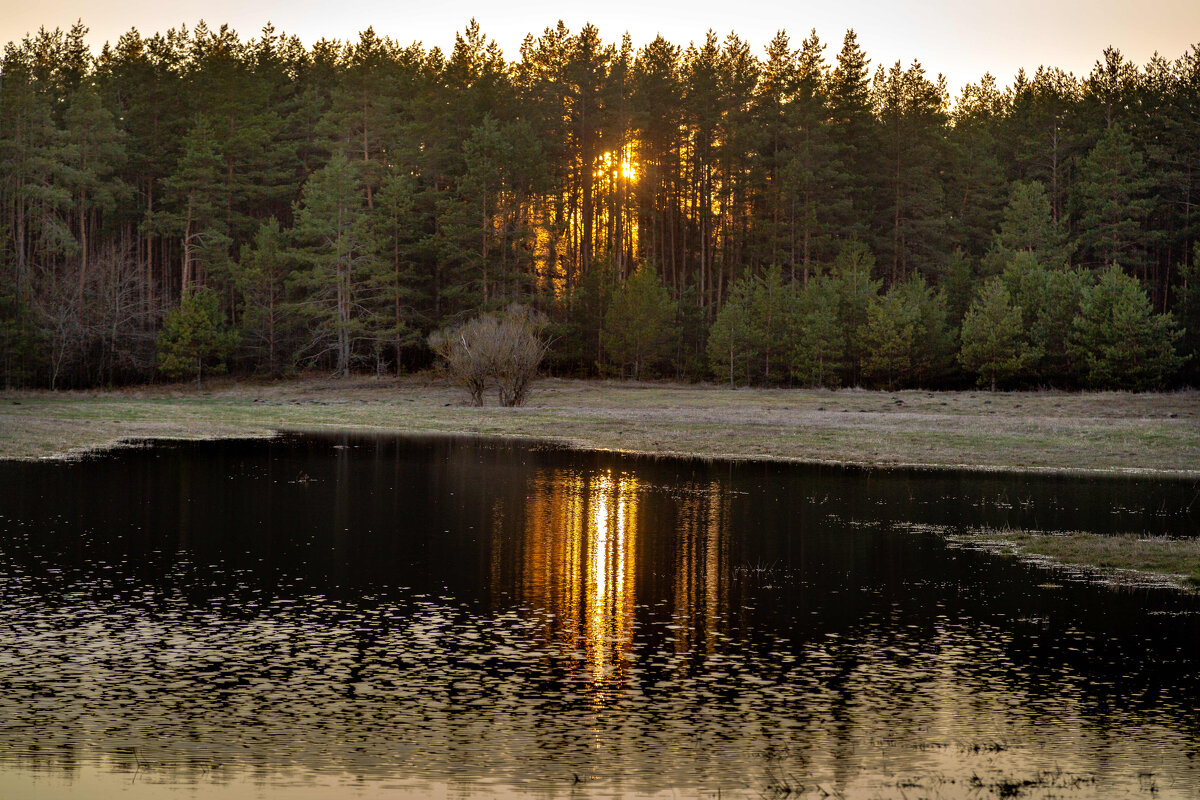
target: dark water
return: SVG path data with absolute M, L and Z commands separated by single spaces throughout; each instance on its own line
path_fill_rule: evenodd
M 0 798 L 635 796 L 688 797 L 1200 797 L 1200 602 L 1195 595 L 1146 587 L 1111 588 L 950 545 L 936 531 L 990 526 L 1196 535 L 1200 505 L 1196 484 L 882 472 L 640 459 L 466 440 L 327 435 L 249 442 L 167 444 L 69 464 L 0 464 Z

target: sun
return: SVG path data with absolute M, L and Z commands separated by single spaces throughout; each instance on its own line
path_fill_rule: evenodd
M 611 175 L 615 172 L 623 179 L 629 182 L 636 182 L 638 178 L 638 165 L 629 155 L 620 155 L 611 151 L 606 151 L 599 158 L 596 173 L 597 177 Z

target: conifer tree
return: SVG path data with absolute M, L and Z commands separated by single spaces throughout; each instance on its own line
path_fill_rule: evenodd
M 872 218 L 876 204 L 877 179 L 880 163 L 878 155 L 881 142 L 876 119 L 872 112 L 869 69 L 870 61 L 858 43 L 854 29 L 846 33 L 827 85 L 831 131 L 840 167 L 836 181 L 839 195 L 848 197 L 850 202 L 841 206 L 831 224 L 833 238 L 843 242 L 863 238 L 869 233 L 868 221 Z
M 201 384 L 205 373 L 223 373 L 226 368 L 225 360 L 236 346 L 237 336 L 226 328 L 216 294 L 207 288 L 199 287 L 188 291 L 181 300 L 180 305 L 167 315 L 158 343 L 159 370 L 171 380 L 194 374 L 197 385 Z
M 79 283 L 81 294 L 87 280 L 90 253 L 97 247 L 91 235 L 93 230 L 124 196 L 126 187 L 115 174 L 122 165 L 125 157 L 123 135 L 114 122 L 112 115 L 102 107 L 99 95 L 91 86 L 82 86 L 74 92 L 65 114 L 64 163 L 69 168 L 67 183 L 75 202 L 75 219 L 80 258 Z
M 835 387 L 839 384 L 845 355 L 845 338 L 838 324 L 837 307 L 831 282 L 827 277 L 809 284 L 797 297 L 790 366 L 792 375 L 804 386 Z
M 718 313 L 709 331 L 706 349 L 710 369 L 714 377 L 721 381 L 728 380 L 730 386 L 736 386 L 739 381 L 745 383 L 750 381 L 754 359 L 752 346 L 753 330 L 751 323 L 751 301 L 752 279 L 744 279 L 734 283 L 729 289 L 729 297 Z
M 287 250 L 285 236 L 277 219 L 272 218 L 260 226 L 253 243 L 242 246 L 236 275 L 237 287 L 243 302 L 239 322 L 242 341 L 251 348 L 260 369 L 271 375 L 278 375 L 282 370 L 288 353 L 292 322 L 287 303 L 286 288 L 293 261 Z
M 1048 269 L 1040 263 L 1034 253 L 1016 252 L 1011 255 L 1000 276 L 1015 305 L 1022 309 L 1023 324 L 1036 358 L 1034 373 L 1038 379 L 1048 384 L 1061 386 L 1073 384 L 1078 379 L 1078 364 L 1068 345 L 1068 335 L 1079 309 L 1082 293 L 1091 278 L 1081 271 L 1061 267 Z
M 1084 289 L 1079 312 L 1071 328 L 1069 343 L 1075 356 L 1083 366 L 1085 382 L 1092 388 L 1144 390 L 1160 386 L 1173 376 L 1184 360 L 1175 350 L 1182 333 L 1171 314 L 1154 314 L 1148 298 L 1138 282 L 1114 265 L 1103 272 L 1095 285 Z
M 221 178 L 222 163 L 216 138 L 211 125 L 205 117 L 199 117 L 183 141 L 183 149 L 173 174 L 163 182 L 171 212 L 160 213 L 155 222 L 157 228 L 174 233 L 179 237 L 181 247 L 180 294 L 185 294 L 195 285 L 204 285 L 206 270 L 223 263 L 230 243 L 224 205 L 225 193 Z
M 417 310 L 426 298 L 426 289 L 416 271 L 421 240 L 420 221 L 415 209 L 416 190 L 412 177 L 390 169 L 384 176 L 375 198 L 375 208 L 369 212 L 370 239 L 375 255 L 371 280 L 379 306 L 377 314 L 381 324 L 379 334 L 392 345 L 397 375 L 402 367 L 401 354 L 404 348 L 418 343 L 421 324 Z
M 997 382 L 1024 376 L 1039 355 L 1029 344 L 1025 336 L 1021 308 L 1013 304 L 1007 289 L 999 278 L 993 278 L 986 283 L 972 303 L 963 320 L 961 334 L 962 345 L 958 357 L 963 367 L 976 374 L 980 385 L 988 384 L 993 392 L 997 389 Z
M 829 288 L 835 303 L 838 327 L 845 341 L 844 345 L 846 377 L 845 384 L 856 385 L 863 372 L 863 361 L 867 353 L 867 347 L 862 336 L 868 321 L 868 312 L 883 283 L 870 277 L 876 260 L 865 244 L 856 240 L 851 240 L 843 245 L 832 268 L 829 278 Z
M 606 315 L 602 340 L 606 351 L 613 360 L 629 370 L 636 381 L 670 354 L 677 334 L 675 322 L 675 306 L 652 266 L 643 264 L 625 283 L 615 295 Z
M 1144 169 L 1144 159 L 1120 124 L 1115 124 L 1107 130 L 1081 164 L 1076 189 L 1076 233 L 1080 248 L 1093 265 L 1121 265 L 1129 270 L 1144 266 L 1145 254 L 1142 226 L 1152 209 L 1152 201 L 1146 196 L 1148 181 Z
M 886 163 L 882 171 L 884 191 L 878 195 L 879 221 L 876 227 L 878 244 L 877 251 L 888 253 L 890 283 L 895 285 L 919 269 L 924 276 L 933 277 L 940 273 L 943 259 L 948 251 L 948 216 L 945 209 L 944 187 L 940 175 L 946 145 L 944 140 L 947 100 L 945 78 L 929 81 L 918 61 L 905 70 L 898 62 L 885 72 L 881 67 L 872 84 L 872 98 L 881 121 L 885 145 Z
M 1049 198 L 1042 184 L 1036 181 L 1026 182 L 1017 181 L 1012 186 L 1008 202 L 1002 213 L 998 231 L 993 238 L 993 250 L 1003 254 L 1022 252 L 1033 254 L 1040 263 L 1055 267 L 1064 266 L 1068 261 L 1071 250 L 1065 226 L 1053 220 Z
M 371 337 L 366 290 L 373 255 L 366 223 L 365 194 L 354 167 L 341 153 L 335 153 L 328 164 L 307 181 L 295 213 L 295 233 L 299 243 L 298 253 L 309 267 L 295 276 L 293 283 L 305 293 L 300 309 L 309 324 L 313 336 L 302 352 L 309 360 L 320 360 L 332 353 L 335 375 L 348 378 L 356 340 Z
M 932 292 L 921 277 L 917 275 L 891 288 L 884 295 L 872 298 L 861 336 L 865 353 L 863 360 L 863 374 L 892 388 L 899 384 L 920 384 L 944 372 L 946 362 L 952 357 L 953 345 L 946 323 L 945 303 L 941 295 Z

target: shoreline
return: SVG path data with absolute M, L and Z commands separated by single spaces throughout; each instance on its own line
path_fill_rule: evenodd
M 831 467 L 1117 479 L 1200 480 L 1200 392 L 1193 390 L 1162 394 L 1028 392 L 1021 393 L 766 389 L 734 389 L 709 385 L 544 379 L 536 384 L 529 403 L 519 408 L 469 407 L 451 384 L 421 375 L 397 379 L 297 379 L 279 382 L 214 384 L 200 390 L 163 386 L 84 392 L 33 391 L 0 393 L 0 460 L 50 460 L 86 457 L 147 440 L 257 438 L 279 433 L 346 429 L 381 433 L 483 436 L 533 440 L 578 450 L 608 451 L 640 456 L 805 464 Z
M 39 463 L 93 458 L 124 449 L 151 446 L 159 442 L 217 441 L 272 439 L 277 436 L 347 432 L 388 436 L 437 436 L 495 440 L 553 447 L 583 453 L 609 453 L 637 458 L 699 460 L 709 462 L 722 461 L 743 464 L 763 463 L 871 471 L 890 471 L 926 473 L 968 473 L 996 476 L 1107 480 L 1130 480 L 1141 479 L 1190 482 L 1200 481 L 1200 470 L 1165 470 L 1150 468 L 1083 469 L 1035 466 L 1031 467 L 994 466 L 989 465 L 891 462 L 886 463 L 765 455 L 713 454 L 692 452 L 658 451 L 600 447 L 583 442 L 563 441 L 554 438 L 502 433 L 473 433 L 431 429 L 413 430 L 395 429 L 371 425 L 347 425 L 331 424 L 322 426 L 282 427 L 262 432 L 166 435 L 145 437 L 133 436 L 79 449 L 29 457 L 10 457 L 0 454 L 0 461 Z
M 890 392 L 767 389 L 550 379 L 538 383 L 528 405 L 516 409 L 466 406 L 454 386 L 422 376 L 398 379 L 306 379 L 268 383 L 217 383 L 199 391 L 174 387 L 146 387 L 104 392 L 27 392 L 0 394 L 0 461 L 71 461 L 156 441 L 253 439 L 291 433 L 351 431 L 387 435 L 483 437 L 588 452 L 614 452 L 642 458 L 673 458 L 795 464 L 845 469 L 1026 476 L 1062 479 L 1185 481 L 1200 485 L 1200 391 L 1153 395 L 955 392 Z M 1015 558 L 1108 585 L 1170 587 L 1191 592 L 1200 590 L 1200 539 L 1184 545 L 1164 539 L 1150 560 L 1138 538 L 1083 533 L 1071 536 L 988 530 L 943 535 L 948 544 Z

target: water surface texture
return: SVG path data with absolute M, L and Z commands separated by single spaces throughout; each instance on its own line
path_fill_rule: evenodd
M 166 443 L 74 463 L 0 464 L 0 798 L 635 797 L 1198 797 L 1200 790 L 1200 604 L 1195 596 L 1160 588 L 1107 586 L 948 544 L 943 532 L 985 526 L 1194 535 L 1200 505 L 1195 484 L 876 471 L 629 458 L 484 441 L 329 434 L 244 442 Z

